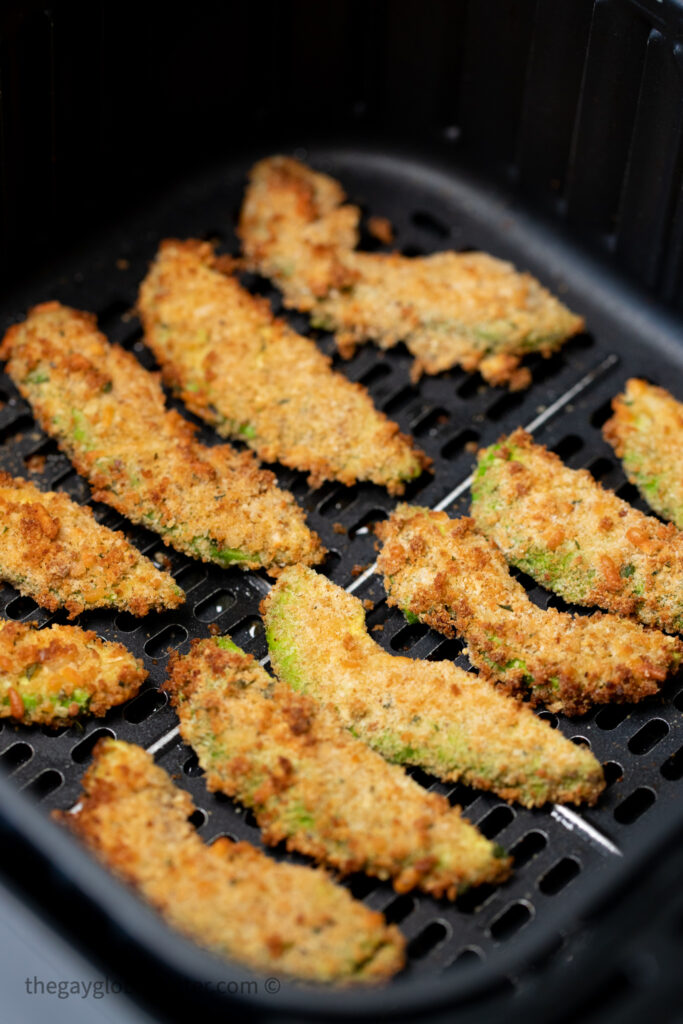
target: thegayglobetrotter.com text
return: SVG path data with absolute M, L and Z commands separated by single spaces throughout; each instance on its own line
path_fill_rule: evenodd
M 34 976 L 25 978 L 25 994 L 30 997 L 38 996 L 62 999 L 102 999 L 106 997 L 120 995 L 135 995 L 134 989 L 115 979 L 107 977 L 99 979 L 53 979 L 41 978 Z M 219 979 L 188 982 L 188 989 L 222 993 L 230 995 L 257 995 L 261 992 L 272 996 L 279 992 L 281 985 L 280 980 L 274 976 L 261 980 L 241 980 Z

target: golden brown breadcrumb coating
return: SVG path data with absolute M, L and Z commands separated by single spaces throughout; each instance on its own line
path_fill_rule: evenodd
M 55 816 L 77 834 L 103 863 L 142 895 L 172 926 L 212 952 L 239 961 L 255 969 L 321 982 L 376 982 L 389 977 L 403 966 L 405 942 L 395 926 L 387 926 L 382 915 L 366 908 L 321 870 L 275 862 L 246 842 L 236 843 L 221 837 L 210 847 L 203 843 L 188 819 L 196 809 L 188 793 L 178 788 L 145 750 L 135 745 L 104 738 L 96 745 L 93 762 L 83 778 L 83 796 L 75 812 L 55 812 Z
M 0 621 L 0 717 L 10 717 L 24 724 L 41 724 L 62 726 L 83 713 L 102 716 L 112 707 L 122 703 L 136 694 L 147 675 L 141 660 L 136 658 L 120 643 L 103 641 L 93 632 L 74 626 L 52 625 L 42 630 L 33 622 Z
M 414 375 L 434 374 L 458 365 L 469 371 L 479 370 L 491 384 L 508 384 L 514 389 L 527 386 L 531 379 L 528 369 L 519 367 L 523 356 L 535 350 L 547 356 L 560 347 L 565 340 L 583 329 L 584 320 L 572 313 L 528 273 L 518 273 L 512 265 L 481 252 L 440 252 L 422 258 L 357 251 L 359 207 L 344 203 L 345 195 L 338 183 L 291 158 L 276 156 L 258 162 L 252 169 L 241 216 L 239 230 L 248 267 L 273 280 L 283 292 L 285 305 L 311 313 L 313 325 L 334 331 L 341 353 L 351 354 L 357 344 L 370 339 L 385 349 L 403 340 L 415 358 Z
M 657 691 L 669 672 L 676 670 L 683 656 L 683 642 L 624 618 L 599 612 L 587 617 L 538 608 L 528 597 L 523 586 L 511 576 L 501 552 L 478 531 L 472 518 L 450 519 L 446 513 L 401 504 L 388 521 L 378 524 L 376 531 L 384 543 L 378 562 L 378 571 L 383 574 L 389 604 L 399 606 L 412 621 L 420 620 L 450 637 L 460 634 L 467 641 L 469 659 L 485 677 L 500 681 L 509 692 L 530 697 L 533 703 L 542 702 L 551 710 L 580 715 L 596 703 L 639 700 Z
M 307 528 L 303 513 L 290 493 L 277 488 L 273 474 L 260 468 L 251 453 L 238 453 L 228 445 L 208 448 L 195 441 L 193 427 L 176 412 L 167 410 L 158 377 L 145 370 L 131 354 L 107 341 L 97 330 L 94 316 L 51 302 L 33 308 L 25 321 L 9 329 L 0 348 L 0 358 L 8 360 L 7 371 L 32 407 L 38 421 L 93 486 L 95 500 L 105 501 L 130 519 L 160 534 L 164 542 L 193 557 L 246 569 L 262 567 L 272 573 L 293 562 L 316 563 L 325 555 L 318 537 Z
M 520 429 L 480 453 L 472 487 L 472 514 L 478 526 L 500 549 L 507 560 L 568 601 L 639 618 L 642 622 L 670 632 L 683 631 L 683 533 L 641 513 L 596 482 L 588 471 L 568 469 L 557 455 L 537 443 L 524 430 Z
M 421 661 L 389 654 L 379 647 L 367 632 L 363 605 L 358 599 L 302 565 L 287 569 L 262 604 L 272 665 L 280 679 L 336 709 L 346 727 L 391 761 L 421 766 L 446 781 L 459 780 L 529 806 L 539 806 L 548 801 L 594 803 L 605 784 L 601 767 L 591 752 L 573 744 L 529 709 L 481 678 L 448 662 Z
M 614 416 L 602 427 L 604 435 L 622 461 L 625 473 L 654 511 L 664 518 L 672 521 L 679 529 L 683 529 L 683 405 L 664 389 L 652 385 L 643 380 L 632 378 L 627 381 L 624 394 L 618 395 L 613 401 Z
M 430 793 L 346 730 L 335 712 L 269 676 L 253 657 L 241 651 L 226 637 L 195 641 L 185 657 L 172 656 L 167 684 L 179 715 L 181 737 L 196 750 L 209 790 L 220 790 L 253 809 L 265 842 L 273 846 L 284 840 L 288 849 L 309 855 L 345 874 L 356 871 L 391 879 L 398 893 L 418 888 L 433 895 L 452 898 L 471 885 L 504 880 L 510 873 L 510 860 L 500 858 L 496 847 L 460 816 L 459 808 L 451 808 L 445 797 Z
M 212 425 L 222 436 L 243 439 L 261 459 L 308 472 L 312 487 L 332 478 L 348 485 L 365 479 L 386 487 L 390 493 L 403 493 L 405 482 L 418 476 L 429 461 L 385 415 L 375 409 L 365 388 L 331 369 L 330 361 L 311 340 L 296 333 L 283 321 L 275 318 L 266 300 L 253 297 L 235 278 L 219 271 L 211 244 L 204 242 L 167 240 L 162 245 L 140 290 L 138 308 L 145 330 L 145 339 L 161 366 L 167 383 L 181 396 L 189 409 Z
M 0 577 L 50 611 L 65 607 L 72 618 L 89 608 L 114 607 L 142 617 L 150 611 L 177 606 L 185 600 L 185 594 L 168 573 L 160 571 L 131 544 L 120 531 L 112 531 L 96 521 L 90 508 L 78 505 L 63 492 L 41 492 L 32 482 L 0 473 Z

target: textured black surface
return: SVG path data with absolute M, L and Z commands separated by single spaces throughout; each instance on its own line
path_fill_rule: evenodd
M 641 374 L 678 392 L 683 349 L 678 347 L 677 326 L 637 300 L 598 267 L 580 259 L 557 238 L 463 174 L 403 155 L 351 149 L 298 153 L 341 179 L 351 197 L 369 212 L 388 216 L 396 228 L 396 246 L 411 254 L 442 248 L 484 248 L 533 271 L 588 320 L 589 330 L 550 360 L 532 360 L 534 382 L 529 391 L 513 394 L 485 386 L 480 378 L 456 371 L 410 384 L 410 358 L 402 347 L 384 354 L 367 345 L 349 363 L 334 359 L 344 374 L 367 385 L 376 403 L 411 432 L 434 460 L 436 473 L 410 485 L 409 500 L 434 507 L 469 475 L 473 444 L 489 444 L 502 433 L 530 422 L 590 374 L 593 379 L 537 429 L 537 439 L 560 452 L 572 466 L 584 466 L 630 501 L 635 497 L 599 432 L 612 398 L 630 375 Z M 451 971 L 451 965 L 482 957 L 494 960 L 515 936 L 555 917 L 570 921 L 573 903 L 588 880 L 608 875 L 620 857 L 581 828 L 570 829 L 549 809 L 529 812 L 459 786 L 446 786 L 417 771 L 416 779 L 465 807 L 467 816 L 517 857 L 517 870 L 506 886 L 472 891 L 454 905 L 413 894 L 398 897 L 389 886 L 361 876 L 348 881 L 355 893 L 399 923 L 409 942 L 409 975 Z M 91 613 L 77 620 L 105 637 L 119 640 L 144 659 L 151 677 L 142 694 L 122 709 L 59 733 L 4 725 L 0 734 L 0 762 L 47 810 L 73 804 L 94 742 L 103 731 L 150 747 L 175 727 L 175 716 L 158 690 L 169 652 L 216 628 L 259 657 L 266 651 L 257 605 L 269 586 L 265 576 L 201 565 L 165 547 L 154 534 L 128 526 L 111 508 L 95 507 L 103 523 L 124 528 L 142 551 L 154 558 L 162 551 L 188 595 L 186 608 L 136 621 L 127 615 Z M 161 236 L 218 237 L 227 251 L 238 251 L 232 230 L 250 158 L 214 170 L 162 199 L 154 207 L 13 298 L 0 312 L 0 327 L 20 318 L 29 304 L 53 297 L 96 313 L 109 338 L 131 348 L 147 367 L 154 363 L 140 341 L 139 324 L 128 315 L 140 280 Z M 679 777 L 683 777 L 683 679 L 672 679 L 659 697 L 637 706 L 609 707 L 573 720 L 549 716 L 567 736 L 589 744 L 606 768 L 610 785 L 597 807 L 580 815 L 628 857 L 634 839 L 645 835 L 653 819 L 681 820 Z M 365 484 L 350 489 L 328 483 L 313 493 L 300 473 L 277 469 L 279 481 L 292 488 L 332 555 L 323 570 L 337 583 L 348 587 L 358 566 L 367 566 L 374 557 L 374 538 L 367 525 L 387 514 L 395 503 L 379 488 Z M 78 501 L 88 501 L 88 488 L 33 422 L 29 411 L 6 377 L 0 377 L 0 466 L 33 478 L 40 487 L 63 489 Z M 160 749 L 159 760 L 191 794 L 201 812 L 197 822 L 200 835 L 209 841 L 221 833 L 260 842 L 253 818 L 224 797 L 208 795 L 192 752 L 174 737 Z M 384 604 L 381 582 L 373 577 L 356 592 L 375 603 L 367 621 L 385 627 L 372 635 L 387 649 L 417 657 L 453 658 L 466 665 L 459 646 L 422 627 L 407 627 L 401 615 Z M 61 615 L 49 616 L 6 586 L 0 593 L 0 613 L 11 618 L 66 621 Z M 289 320 L 331 353 L 331 337 L 308 330 L 305 316 L 291 315 Z M 279 307 L 278 296 L 265 282 L 250 277 L 248 284 Z M 533 587 L 531 597 L 543 606 L 558 600 Z M 449 510 L 457 514 L 469 507 L 466 490 Z M 34 455 L 45 455 L 44 469 L 35 473 Z M 202 439 L 215 444 L 216 436 L 202 428 Z M 344 536 L 332 528 L 339 522 L 348 531 Z

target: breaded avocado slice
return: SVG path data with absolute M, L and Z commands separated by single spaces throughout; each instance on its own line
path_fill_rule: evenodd
M 221 436 L 242 439 L 261 459 L 309 472 L 309 483 L 315 487 L 330 479 L 349 485 L 365 479 L 387 488 L 390 493 L 402 493 L 406 482 L 418 476 L 429 461 L 391 421 L 375 408 L 366 389 L 331 369 L 331 361 L 313 342 L 274 317 L 268 303 L 251 295 L 234 277 L 221 272 L 211 245 L 203 241 L 164 241 L 139 291 L 138 310 L 145 328 L 145 340 L 156 356 L 168 384 L 181 396 L 189 409 L 213 426 Z
M 160 571 L 127 540 L 122 532 L 111 530 L 97 522 L 90 507 L 78 505 L 63 492 L 42 492 L 30 481 L 0 473 L 0 578 L 52 612 L 64 606 L 72 617 L 92 608 L 110 607 L 128 611 L 135 616 L 145 616 L 149 611 L 175 607 L 185 601 L 185 595 L 169 573 Z
M 158 376 L 145 370 L 132 354 L 110 343 L 96 328 L 95 317 L 49 301 L 31 310 L 26 320 L 9 328 L 0 347 L 0 358 L 8 360 L 7 371 L 46 432 L 55 439 L 77 469 L 93 486 L 95 500 L 106 502 L 133 521 L 161 535 L 163 542 L 196 559 L 244 569 L 264 568 L 275 575 L 282 566 L 295 562 L 316 563 L 325 555 L 319 538 L 306 525 L 303 513 L 290 493 L 277 488 L 274 475 L 260 468 L 251 453 L 236 451 L 228 445 L 207 448 L 196 441 L 193 427 L 175 411 L 167 409 Z
M 683 631 L 683 533 L 641 513 L 596 482 L 588 471 L 568 469 L 557 455 L 537 443 L 520 428 L 508 437 L 480 453 L 472 485 L 471 512 L 479 529 L 500 548 L 506 560 L 570 602 L 639 618 L 643 623 L 671 632 Z
M 62 726 L 81 714 L 104 715 L 111 707 L 121 704 L 136 694 L 147 675 L 141 660 L 134 657 L 121 643 L 100 640 L 95 633 L 75 626 L 53 625 L 43 629 L 33 622 L 0 621 L 0 717 L 10 717 L 24 725 L 38 724 Z
M 584 323 L 528 273 L 519 273 L 511 264 L 481 252 L 441 252 L 422 257 L 356 251 L 360 208 L 344 203 L 345 195 L 338 182 L 290 158 L 275 155 L 253 166 L 238 228 L 248 266 L 275 282 L 282 291 L 286 305 L 310 313 L 313 325 L 334 331 L 340 351 L 349 355 L 358 343 L 371 340 L 384 349 L 403 341 L 415 359 L 414 375 L 434 374 L 458 365 L 469 371 L 479 370 L 491 384 L 508 384 L 514 389 L 527 386 L 531 379 L 528 368 L 519 368 L 523 357 L 534 350 L 548 356 L 568 338 L 582 330 Z
M 275 862 L 248 843 L 219 838 L 210 847 L 203 843 L 188 818 L 196 811 L 189 794 L 177 787 L 146 751 L 136 745 L 106 738 L 96 745 L 93 762 L 83 778 L 83 794 L 74 812 L 55 812 L 55 817 L 70 828 L 110 870 L 131 886 L 162 915 L 168 924 L 213 953 L 241 962 L 256 970 L 325 983 L 379 982 L 401 969 L 404 961 L 404 940 L 396 926 L 387 926 L 382 915 L 356 901 L 321 870 Z
M 604 425 L 603 434 L 621 460 L 627 477 L 638 489 L 644 499 L 657 514 L 674 523 L 678 529 L 683 529 L 683 405 L 664 389 L 652 385 L 643 380 L 632 378 L 627 381 L 624 393 L 617 396 L 612 402 L 614 414 Z
M 539 609 L 528 597 L 524 587 L 512 577 L 500 551 L 478 531 L 472 518 L 450 519 L 446 513 L 402 504 L 376 531 L 384 543 L 378 562 L 378 571 L 383 575 L 389 603 L 448 636 L 460 635 L 467 641 L 469 659 L 483 675 L 501 683 L 511 692 L 530 697 L 533 703 L 543 702 L 550 710 L 580 715 L 594 704 L 615 701 L 635 701 L 657 692 L 668 673 L 676 670 L 683 656 L 683 642 L 619 616 L 597 613 L 589 617 Z
M 497 848 L 461 817 L 459 808 L 451 808 L 445 797 L 430 793 L 346 730 L 337 713 L 269 676 L 253 657 L 241 651 L 226 637 L 195 641 L 186 657 L 172 656 L 167 684 L 180 719 L 180 735 L 193 747 L 206 774 L 207 788 L 229 794 L 253 810 L 266 842 L 272 846 L 284 840 L 288 849 L 309 855 L 345 874 L 359 870 L 392 881 L 397 891 L 404 892 L 416 887 L 434 895 L 452 898 L 471 885 L 504 880 L 510 872 L 510 860 L 499 858 Z
M 276 674 L 291 687 L 335 708 L 347 728 L 391 761 L 420 766 L 446 781 L 459 780 L 530 807 L 552 802 L 594 803 L 605 784 L 601 767 L 590 751 L 574 745 L 530 710 L 483 679 L 446 662 L 420 661 L 388 654 L 368 635 L 362 602 L 316 573 L 298 565 L 287 570 L 262 604 L 271 660 Z

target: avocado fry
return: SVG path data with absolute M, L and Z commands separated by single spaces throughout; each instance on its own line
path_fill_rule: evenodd
M 285 305 L 310 313 L 313 325 L 333 331 L 342 354 L 351 354 L 357 344 L 371 339 L 383 349 L 403 340 L 415 359 L 413 375 L 434 374 L 458 365 L 469 371 L 479 370 L 490 384 L 508 384 L 513 389 L 529 386 L 530 370 L 519 366 L 523 357 L 534 350 L 548 356 L 567 339 L 583 329 L 584 323 L 528 273 L 518 273 L 511 264 L 481 252 L 440 252 L 422 257 L 356 251 L 360 208 L 344 203 L 345 195 L 338 182 L 288 157 L 276 156 L 258 162 L 252 169 L 238 228 L 248 267 L 271 279 L 283 292 Z
M 386 487 L 390 493 L 402 493 L 406 482 L 418 476 L 429 461 L 374 405 L 366 389 L 331 369 L 331 360 L 309 339 L 293 331 L 284 321 L 275 318 L 266 300 L 255 298 L 232 276 L 221 272 L 211 245 L 202 241 L 164 241 L 140 289 L 138 308 L 145 330 L 145 341 L 159 361 L 166 381 L 192 411 L 213 426 L 221 436 L 242 439 L 264 462 L 278 462 L 309 473 L 309 484 L 316 487 L 328 479 L 350 485 L 364 479 Z
M 86 713 L 101 717 L 112 707 L 120 704 L 134 696 L 147 676 L 141 660 L 134 657 L 121 643 L 100 640 L 95 633 L 75 626 L 54 625 L 41 629 L 33 622 L 0 621 L 0 717 L 10 717 L 24 725 L 42 724 L 59 727 Z
M 428 793 L 396 765 L 392 765 L 345 729 L 335 712 L 269 676 L 252 656 L 244 653 L 226 637 L 195 641 L 185 657 L 172 656 L 167 684 L 179 716 L 181 737 L 195 749 L 209 789 L 221 791 L 253 809 L 265 842 L 273 846 L 284 840 L 288 849 L 307 854 L 345 874 L 359 870 L 391 881 L 400 893 L 416 887 L 435 896 L 454 897 L 470 885 L 504 880 L 510 872 L 510 860 L 499 857 L 497 848 L 461 817 L 443 796 Z
M 130 543 L 120 531 L 113 531 L 98 523 L 89 507 L 78 505 L 62 492 L 42 492 L 30 481 L 0 473 L 0 577 L 50 611 L 65 607 L 72 618 L 86 610 L 103 607 L 113 607 L 141 617 L 151 611 L 174 607 L 185 601 L 185 595 L 169 573 L 160 571 Z
M 243 963 L 252 968 L 318 982 L 377 982 L 389 977 L 403 966 L 405 941 L 395 926 L 387 926 L 382 915 L 366 908 L 321 870 L 275 862 L 248 843 L 221 838 L 208 847 L 187 819 L 196 811 L 189 794 L 177 787 L 146 751 L 136 745 L 106 738 L 96 745 L 93 762 L 83 778 L 83 795 L 74 812 L 55 812 L 55 818 L 72 830 L 108 868 L 137 891 L 173 927 L 211 952 Z
M 262 567 L 274 575 L 283 566 L 295 562 L 314 563 L 322 560 L 324 551 L 318 537 L 307 528 L 303 513 L 290 493 L 277 488 L 274 475 L 260 468 L 252 455 L 224 445 L 208 448 L 195 441 L 193 427 L 176 412 L 167 410 L 158 377 L 145 370 L 131 353 L 109 343 L 96 328 L 95 317 L 51 302 L 33 308 L 25 321 L 10 327 L 0 348 L 0 358 L 8 360 L 7 371 L 32 408 L 37 420 L 94 488 L 94 499 L 104 501 L 132 520 L 158 533 L 166 544 L 203 561 L 249 569 Z
M 597 703 L 638 700 L 657 692 L 668 673 L 676 670 L 683 656 L 683 643 L 678 639 L 615 615 L 580 616 L 537 607 L 529 598 L 523 586 L 511 576 L 501 552 L 477 530 L 472 518 L 450 519 L 446 513 L 402 504 L 376 531 L 383 542 L 377 570 L 383 575 L 389 604 L 400 607 L 409 618 L 421 621 L 450 637 L 460 635 L 467 641 L 469 659 L 484 676 L 501 683 L 508 691 L 567 714 L 581 714 Z
M 671 632 L 683 631 L 683 535 L 674 528 L 640 512 L 595 481 L 589 471 L 568 469 L 557 455 L 537 443 L 524 431 L 520 429 L 480 453 L 472 485 L 471 513 L 481 531 L 502 551 L 505 559 L 572 604 L 598 607 L 626 616 L 638 617 L 643 623 Z
M 627 381 L 624 393 L 617 396 L 612 402 L 614 414 L 604 425 L 603 434 L 621 460 L 626 476 L 638 489 L 643 498 L 658 515 L 673 522 L 678 529 L 683 529 L 683 405 L 664 389 L 652 385 L 643 380 L 632 378 Z
M 529 709 L 481 678 L 448 662 L 421 661 L 388 654 L 367 633 L 362 602 L 303 565 L 288 568 L 262 604 L 271 661 L 277 676 L 293 688 L 335 708 L 346 727 L 390 761 L 420 766 L 446 781 L 461 781 L 531 807 L 554 802 L 594 803 L 604 786 L 603 770 L 591 752 L 570 742 Z

